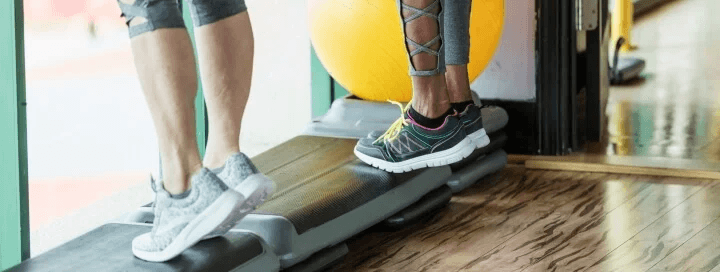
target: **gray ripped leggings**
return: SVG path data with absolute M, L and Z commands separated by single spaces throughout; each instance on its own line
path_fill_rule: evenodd
M 412 44 L 416 49 L 408 53 L 409 58 L 423 52 L 436 56 L 438 59 L 436 68 L 432 70 L 416 71 L 411 63 L 410 68 L 410 76 L 429 76 L 444 73 L 446 64 L 451 65 L 463 65 L 469 63 L 469 23 L 471 0 L 436 0 L 424 9 L 419 9 L 403 4 L 401 0 L 397 0 L 398 10 L 412 10 L 413 14 L 403 19 L 403 32 L 406 24 L 420 17 L 425 16 L 437 19 L 439 26 L 439 34 L 432 40 L 421 45 L 406 37 L 406 44 Z M 162 28 L 185 28 L 182 13 L 182 0 L 136 0 L 131 5 L 118 0 L 119 5 L 129 27 L 129 34 L 131 38 L 141 34 Z M 196 27 L 212 23 L 242 12 L 247 10 L 244 0 L 186 0 L 190 7 L 191 16 Z M 144 19 L 142 23 L 136 24 L 130 24 L 134 19 Z M 441 45 L 436 51 L 430 48 L 437 43 Z M 436 13 L 431 11 L 440 10 Z
M 129 34 L 131 38 L 147 32 L 162 28 L 185 28 L 182 13 L 182 0 L 136 0 L 131 5 L 118 0 L 118 3 L 129 28 Z M 188 2 L 193 23 L 197 27 L 216 22 L 247 10 L 244 0 L 185 0 Z M 137 24 L 131 24 L 132 20 L 144 18 L 144 22 Z
M 430 76 L 444 73 L 445 69 L 445 65 L 464 65 L 469 63 L 469 48 L 470 44 L 469 27 L 471 0 L 436 0 L 422 10 L 405 4 L 400 0 L 396 0 L 399 11 L 411 11 L 411 15 L 403 18 L 402 26 L 404 32 L 407 23 L 424 16 L 432 18 L 438 21 L 439 29 L 439 34 L 433 39 L 422 44 L 414 41 L 405 35 L 406 41 L 406 46 L 411 45 L 416 49 L 408 52 L 408 57 L 410 58 L 423 52 L 437 57 L 437 66 L 432 70 L 416 71 L 410 60 L 409 72 L 411 76 Z M 439 49 L 431 49 L 435 44 L 440 44 Z M 432 12 L 438 10 L 440 12 Z

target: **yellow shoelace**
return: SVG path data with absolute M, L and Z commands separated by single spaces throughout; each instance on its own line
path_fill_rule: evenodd
M 403 127 L 408 125 L 405 118 L 405 114 L 409 108 L 413 101 L 408 102 L 407 106 L 403 106 L 400 102 L 389 100 L 387 101 L 400 107 L 401 113 L 400 118 L 395 121 L 384 134 L 379 137 L 375 142 L 376 143 L 386 140 L 393 140 L 398 137 L 399 133 Z

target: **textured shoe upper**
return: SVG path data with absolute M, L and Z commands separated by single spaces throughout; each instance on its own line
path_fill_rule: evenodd
M 259 171 L 251 161 L 244 153 L 239 152 L 229 157 L 224 166 L 213 170 L 214 173 L 231 188 L 235 188 L 250 175 L 260 173 Z
M 465 110 L 460 114 L 460 118 L 465 128 L 466 134 L 471 134 L 483 128 L 482 113 L 481 108 L 476 105 L 472 104 L 467 106 Z
M 460 115 L 460 119 L 465 127 L 466 134 L 471 134 L 483 128 L 482 114 L 481 107 L 474 105 L 469 105 Z M 372 141 L 376 140 L 385 133 L 382 131 L 371 131 L 366 138 Z
M 223 193 L 229 188 L 210 171 L 203 167 L 202 170 L 191 178 L 191 189 L 189 195 L 181 199 L 173 199 L 161 184 L 156 184 L 153 180 L 153 188 L 156 192 L 156 199 L 154 203 L 154 210 L 155 216 L 152 231 L 138 237 L 134 240 L 132 245 L 134 249 L 144 251 L 161 251 L 169 245 L 173 240 L 185 227 L 191 221 L 195 218 L 209 206 Z
M 448 116 L 442 126 L 436 129 L 430 129 L 422 127 L 409 118 L 405 120 L 406 125 L 402 126 L 400 130 L 391 137 L 383 137 L 376 140 L 368 138 L 361 139 L 356 147 L 357 151 L 369 156 L 392 162 L 398 162 L 451 148 L 464 139 L 466 135 L 460 124 L 460 120 L 455 116 Z

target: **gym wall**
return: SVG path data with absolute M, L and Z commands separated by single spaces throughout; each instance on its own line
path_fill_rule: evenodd
M 535 70 L 535 18 L 535 0 L 506 0 L 505 5 L 504 28 L 500 44 L 494 57 L 480 76 L 471 84 L 471 88 L 475 91 L 480 99 L 509 100 L 518 101 L 534 101 L 536 97 Z M 475 32 L 470 35 L 480 35 Z

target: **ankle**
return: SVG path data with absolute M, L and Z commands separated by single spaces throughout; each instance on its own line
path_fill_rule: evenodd
M 448 100 L 442 101 L 434 101 L 431 99 L 418 99 L 413 101 L 411 108 L 412 110 L 426 118 L 437 118 L 442 116 L 452 108 Z
M 191 177 L 202 169 L 202 165 L 196 152 L 193 157 L 192 153 L 174 152 L 166 150 L 161 154 L 162 176 L 162 180 L 163 188 L 171 194 L 179 194 L 188 190 L 191 186 L 190 181 Z
M 474 102 L 471 98 L 470 100 L 459 102 L 451 103 L 452 108 L 457 112 L 460 113 L 464 112 L 469 105 L 473 105 L 474 103 Z
M 438 115 L 434 117 L 429 117 L 417 111 L 411 106 L 408 111 L 408 115 L 419 125 L 427 128 L 437 128 L 443 125 L 448 115 L 452 115 L 455 111 L 450 107 L 447 108 L 444 113 Z
M 472 100 L 472 96 L 470 86 L 469 78 L 468 74 L 467 65 L 446 65 L 446 83 L 448 91 L 449 98 L 451 103 L 462 102 Z
M 239 147 L 228 148 L 216 149 L 212 148 L 208 145 L 205 156 L 203 160 L 203 165 L 210 169 L 215 169 L 224 166 L 228 158 L 235 154 L 239 152 Z
M 199 172 L 202 167 L 199 163 L 193 167 L 183 168 L 170 167 L 166 165 L 163 165 L 163 179 L 162 181 L 164 190 L 173 195 L 179 195 L 190 190 L 191 186 L 191 181 L 192 177 Z

